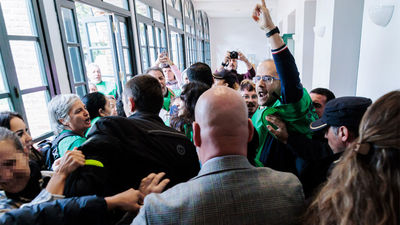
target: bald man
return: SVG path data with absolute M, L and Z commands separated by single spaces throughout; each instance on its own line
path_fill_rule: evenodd
M 295 224 L 298 217 L 301 213 L 303 205 L 303 196 L 301 184 L 293 174 L 280 172 L 267 168 L 255 168 L 246 159 L 247 145 L 253 134 L 253 127 L 251 121 L 247 116 L 248 112 L 246 105 L 239 93 L 227 87 L 219 86 L 206 91 L 198 100 L 195 110 L 195 116 L 196 120 L 193 124 L 194 140 L 202 166 L 198 175 L 187 182 L 179 184 L 161 194 L 152 194 L 145 197 L 144 205 L 132 224 L 228 224 L 232 225 L 239 224 Z

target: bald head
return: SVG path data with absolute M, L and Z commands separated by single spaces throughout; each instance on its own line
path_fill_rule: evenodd
M 203 163 L 209 159 L 217 156 L 228 155 L 246 155 L 247 151 L 247 142 L 252 138 L 253 128 L 251 122 L 248 118 L 248 111 L 245 102 L 238 92 L 230 88 L 223 86 L 218 86 L 208 90 L 200 96 L 195 109 L 194 138 L 195 144 L 199 149 L 199 158 Z

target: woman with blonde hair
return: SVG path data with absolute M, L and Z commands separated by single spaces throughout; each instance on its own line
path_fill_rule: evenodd
M 327 182 L 310 206 L 305 216 L 305 224 L 336 225 L 353 225 L 357 224 L 372 225 L 396 225 L 400 223 L 400 130 L 400 91 L 393 91 L 383 96 L 370 106 L 364 115 L 360 125 L 359 131 L 360 135 L 358 139 L 345 153 L 342 159 L 333 170 Z

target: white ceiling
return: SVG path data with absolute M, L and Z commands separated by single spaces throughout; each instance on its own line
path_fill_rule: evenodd
M 208 17 L 250 17 L 254 8 L 256 4 L 261 4 L 261 0 L 193 0 L 194 5 L 195 9 L 199 10 L 203 10 L 207 13 Z M 273 9 L 277 3 L 278 0 L 266 0 L 267 5 L 273 12 Z

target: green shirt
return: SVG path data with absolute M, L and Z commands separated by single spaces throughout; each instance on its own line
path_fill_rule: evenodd
M 98 92 L 103 93 L 105 95 L 111 95 L 115 97 L 116 97 L 117 89 L 116 85 L 112 82 L 101 81 L 100 83 L 96 84 L 96 89 L 97 87 Z
M 287 129 L 289 133 L 294 132 L 300 133 L 305 135 L 309 138 L 311 138 L 312 134 L 309 128 L 310 123 L 314 121 L 318 118 L 312 105 L 311 99 L 308 93 L 304 87 L 303 90 L 303 96 L 297 103 L 283 104 L 278 100 L 270 107 L 259 107 L 259 108 L 252 117 L 252 122 L 258 133 L 259 137 L 259 146 L 257 150 L 256 162 L 258 166 L 264 166 L 259 160 L 267 136 L 272 134 L 267 130 L 267 125 L 270 125 L 276 128 L 273 124 L 271 124 L 266 120 L 266 116 L 274 114 L 278 116 L 286 123 Z
M 80 147 L 86 140 L 86 138 L 78 135 L 73 135 L 75 136 L 69 136 L 62 139 L 58 144 L 57 149 L 60 156 L 61 157 L 69 150 L 73 150 L 74 147 Z M 63 130 L 60 134 L 67 132 L 67 130 Z
M 164 97 L 163 109 L 164 109 L 169 112 L 170 108 L 171 100 L 171 98 L 175 97 L 174 93 L 169 89 L 167 89 L 167 95 L 168 96 Z

